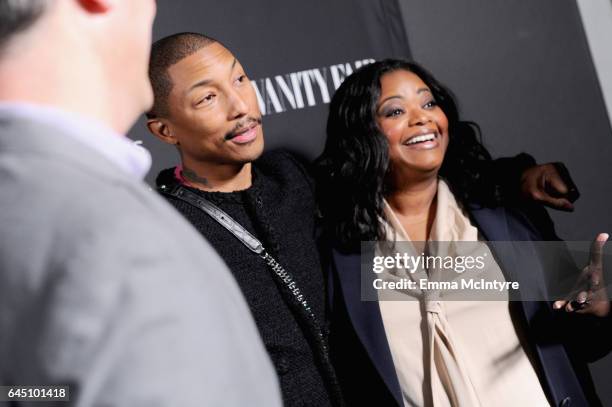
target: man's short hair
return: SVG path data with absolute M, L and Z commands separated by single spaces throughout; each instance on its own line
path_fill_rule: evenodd
M 149 68 L 149 76 L 152 86 L 154 94 L 154 103 L 152 108 L 147 114 L 147 118 L 156 118 L 169 115 L 168 98 L 173 86 L 168 70 L 173 65 L 203 48 L 211 44 L 220 42 L 215 39 L 202 34 L 187 32 L 179 33 L 160 39 L 153 44 L 151 54 Z
M 0 0 L 0 51 L 4 48 L 11 38 L 18 33 L 26 30 L 34 24 L 44 12 L 51 2 L 50 0 Z

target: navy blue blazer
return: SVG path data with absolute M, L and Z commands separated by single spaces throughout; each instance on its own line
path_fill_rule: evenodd
M 328 274 L 330 310 L 330 354 L 349 405 L 363 405 L 364 400 L 378 400 L 377 406 L 402 406 L 402 396 L 386 337 L 378 303 L 371 301 L 361 301 L 360 254 L 343 252 L 328 245 L 327 257 L 323 260 Z M 608 353 L 612 344 L 612 338 L 609 318 L 604 321 L 582 315 L 573 315 L 553 310 L 550 303 L 530 301 L 510 303 L 514 320 L 525 328 L 530 353 L 535 356 L 534 365 L 550 403 L 555 406 L 578 406 L 601 405 L 594 388 L 587 363 Z M 528 279 L 538 279 L 542 274 L 531 263 L 528 268 L 520 263 L 527 257 L 517 253 L 510 253 L 506 250 L 496 250 L 494 241 L 535 241 L 558 240 L 549 217 L 542 208 L 534 207 L 521 211 L 505 208 L 486 208 L 470 207 L 468 212 L 473 222 L 488 241 L 506 277 L 523 284 Z M 520 270 L 530 270 L 526 274 Z

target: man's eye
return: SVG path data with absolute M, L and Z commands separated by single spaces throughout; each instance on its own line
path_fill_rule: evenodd
M 247 80 L 247 76 L 244 74 L 240 75 L 236 80 L 237 82 L 242 83 L 246 81 Z
M 204 103 L 210 103 L 215 97 L 215 95 L 213 94 L 208 94 L 198 102 L 198 105 Z

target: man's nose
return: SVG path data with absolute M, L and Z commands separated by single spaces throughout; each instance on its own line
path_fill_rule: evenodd
M 230 94 L 229 99 L 229 108 L 230 106 L 229 113 L 231 119 L 235 119 L 240 118 L 248 114 L 249 110 L 248 104 L 244 96 L 239 92 L 235 91 Z

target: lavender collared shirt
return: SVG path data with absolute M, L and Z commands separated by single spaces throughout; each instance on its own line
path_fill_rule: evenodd
M 46 124 L 58 128 L 61 132 L 103 155 L 128 174 L 142 180 L 148 172 L 151 166 L 151 155 L 146 149 L 124 136 L 117 133 L 100 121 L 54 107 L 39 105 L 23 102 L 0 102 L 0 114 L 7 114 L 14 117 Z

